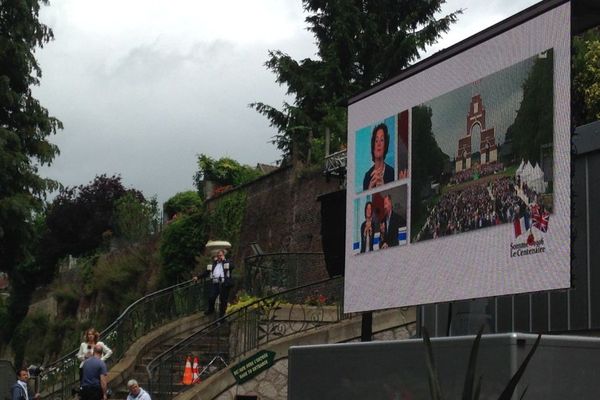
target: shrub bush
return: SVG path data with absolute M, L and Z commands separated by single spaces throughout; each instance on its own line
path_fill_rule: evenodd
M 207 238 L 205 231 L 203 217 L 202 213 L 197 213 L 190 215 L 183 215 L 174 220 L 164 228 L 162 235 L 160 246 L 160 256 L 163 264 L 162 275 L 162 283 L 166 285 L 174 284 L 184 279 L 196 267 L 196 258 L 202 254 Z

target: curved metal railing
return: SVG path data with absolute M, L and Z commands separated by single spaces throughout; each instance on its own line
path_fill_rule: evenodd
M 355 315 L 343 314 L 343 277 L 336 277 L 280 292 L 258 300 L 235 311 L 215 321 L 178 343 L 155 358 L 147 365 L 148 383 L 146 387 L 154 400 L 167 400 L 176 396 L 188 387 L 181 384 L 187 357 L 198 357 L 200 377 L 201 381 L 228 365 L 241 359 L 248 353 L 258 349 L 275 340 L 298 333 L 309 331 L 318 327 L 339 322 Z
M 205 305 L 204 285 L 196 284 L 191 280 L 171 286 L 144 296 L 127 307 L 116 320 L 101 332 L 100 337 L 113 351 L 110 362 L 114 363 L 120 360 L 132 343 L 150 331 L 167 323 L 204 309 Z M 71 389 L 77 386 L 79 378 L 79 361 L 76 356 L 78 350 L 74 350 L 45 367 L 45 371 L 40 376 L 40 391 L 45 399 L 68 399 L 72 398 Z

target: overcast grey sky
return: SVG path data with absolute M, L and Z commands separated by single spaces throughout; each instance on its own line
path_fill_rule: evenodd
M 280 158 L 280 152 L 269 142 L 275 132 L 266 119 L 246 105 L 256 100 L 280 107 L 285 97 L 285 89 L 274 82 L 275 76 L 263 67 L 269 49 L 282 50 L 297 59 L 313 57 L 316 49 L 312 35 L 307 32 L 300 0 L 168 0 L 51 0 L 50 6 L 42 9 L 40 19 L 54 30 L 55 40 L 36 53 L 43 72 L 41 87 L 34 88 L 34 94 L 50 112 L 64 123 L 64 129 L 51 139 L 60 147 L 61 155 L 41 173 L 69 186 L 85 184 L 100 174 L 121 174 L 125 185 L 142 190 L 147 197 L 156 195 L 162 203 L 177 192 L 191 189 L 197 154 L 204 153 L 216 158 L 229 156 L 245 164 L 273 163 Z M 443 8 L 443 13 L 463 7 L 464 13 L 441 42 L 429 49 L 428 54 L 447 47 L 535 3 L 530 0 L 503 1 L 450 0 Z

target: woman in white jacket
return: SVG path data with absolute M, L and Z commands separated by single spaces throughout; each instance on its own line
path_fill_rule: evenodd
M 96 344 L 102 347 L 103 351 L 101 359 L 105 361 L 112 355 L 112 351 L 109 347 L 99 340 L 99 334 L 94 328 L 90 328 L 85 332 L 84 342 L 81 343 L 79 350 L 77 354 L 77 358 L 81 361 L 80 366 L 80 383 L 82 376 L 82 368 L 85 360 L 93 356 L 93 349 Z

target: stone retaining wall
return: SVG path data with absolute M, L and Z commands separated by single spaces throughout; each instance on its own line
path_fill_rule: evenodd
M 323 194 L 338 190 L 338 182 L 334 180 L 328 182 L 319 171 L 307 172 L 288 167 L 283 167 L 256 180 L 206 201 L 207 209 L 213 209 L 221 201 L 239 191 L 245 192 L 247 197 L 246 209 L 243 217 L 242 228 L 233 261 L 238 265 L 242 265 L 244 258 L 254 255 L 250 247 L 251 243 L 256 242 L 265 253 L 296 252 L 322 252 L 321 233 L 321 210 L 317 197 Z M 302 274 L 305 281 L 315 281 L 328 277 L 323 261 L 306 266 Z

